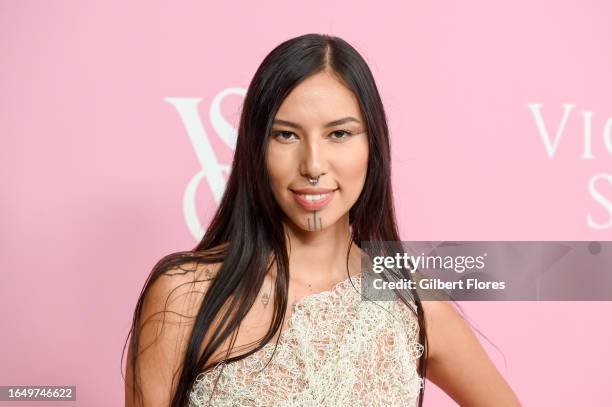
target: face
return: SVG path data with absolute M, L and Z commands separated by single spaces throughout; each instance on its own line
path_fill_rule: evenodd
M 270 175 L 273 194 L 288 219 L 298 227 L 306 231 L 316 232 L 329 227 L 346 215 L 358 198 L 363 188 L 367 172 L 369 146 L 365 125 L 356 96 L 331 73 L 324 71 L 308 78 L 301 83 L 285 98 L 276 115 L 268 145 L 266 166 Z M 309 178 L 319 179 L 315 184 L 309 182 Z

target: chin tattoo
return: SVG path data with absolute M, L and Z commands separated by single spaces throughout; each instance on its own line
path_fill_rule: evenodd
M 322 230 L 323 228 L 322 224 L 322 220 L 319 214 L 318 215 L 316 210 L 312 212 L 312 216 L 307 217 L 307 222 L 308 230 L 311 231 Z

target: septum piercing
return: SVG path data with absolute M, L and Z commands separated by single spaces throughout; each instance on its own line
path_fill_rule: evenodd
M 324 229 L 322 227 L 322 222 L 320 217 L 319 215 L 318 221 L 318 226 L 317 223 L 316 209 L 313 213 L 312 220 L 312 225 L 311 223 L 311 219 L 307 217 L 308 229 L 312 231 L 317 230 L 317 226 L 320 230 Z M 317 184 L 319 180 L 320 176 L 315 177 L 317 178 L 308 177 L 308 182 L 313 186 Z

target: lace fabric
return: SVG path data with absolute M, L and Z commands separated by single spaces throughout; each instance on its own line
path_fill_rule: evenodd
M 337 284 L 333 289 L 304 297 L 296 302 L 287 325 L 279 336 L 278 343 L 270 342 L 253 354 L 236 362 L 226 364 L 222 363 L 198 376 L 190 393 L 190 407 L 219 406 L 284 406 L 382 406 L 399 405 L 411 407 L 417 405 L 418 394 L 423 382 L 416 369 L 416 361 L 425 350 L 418 341 L 419 327 L 416 317 L 399 298 L 394 301 L 370 301 L 361 299 L 361 275 L 356 275 Z M 413 301 L 410 306 L 417 310 Z

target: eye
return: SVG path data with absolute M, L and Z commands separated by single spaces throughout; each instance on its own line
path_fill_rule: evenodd
M 276 131 L 272 133 L 273 138 L 278 139 L 282 141 L 291 141 L 291 139 L 286 137 L 286 136 L 290 137 L 291 135 L 295 135 L 294 133 L 287 131 Z
M 342 130 L 338 130 L 331 133 L 331 138 L 335 140 L 341 140 L 346 139 L 353 135 L 351 132 Z M 332 137 L 335 135 L 339 135 L 341 137 Z

